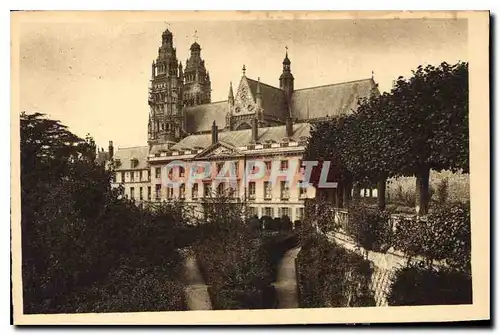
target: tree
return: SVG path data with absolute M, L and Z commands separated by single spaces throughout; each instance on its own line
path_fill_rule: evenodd
M 391 93 L 391 107 L 388 111 L 388 117 L 392 120 L 393 128 L 402 133 L 400 147 L 404 151 L 398 154 L 395 160 L 399 166 L 398 171 L 401 176 L 416 175 L 416 205 L 421 216 L 427 214 L 429 199 L 429 175 L 431 169 L 439 171 L 446 169 L 468 172 L 469 168 L 468 105 L 468 63 L 460 62 L 454 65 L 444 62 L 437 66 L 419 66 L 410 79 L 399 77 Z
M 179 222 L 183 222 L 182 213 L 172 206 L 163 206 L 152 211 L 140 209 L 132 201 L 117 199 L 121 190 L 111 188 L 111 172 L 95 162 L 95 145 L 90 135 L 84 140 L 68 131 L 65 126 L 38 113 L 29 115 L 21 113 L 21 211 L 23 299 L 25 313 L 68 313 L 86 305 L 85 311 L 92 312 L 111 304 L 113 310 L 128 310 L 128 306 L 118 306 L 110 300 L 110 289 L 126 292 L 128 287 L 139 287 L 138 295 L 148 287 L 135 285 L 133 281 L 143 277 L 146 268 L 160 277 L 162 282 L 154 288 L 158 291 L 168 285 L 175 291 L 177 286 L 170 284 L 179 272 L 176 268 L 180 261 L 175 250 L 182 241 L 176 231 Z M 110 278 L 117 284 L 108 286 L 101 284 Z M 158 273 L 154 267 L 168 270 Z
M 390 93 L 374 95 L 360 101 L 357 110 L 352 113 L 319 124 L 314 127 L 304 155 L 305 159 L 334 160 L 344 185 L 353 180 L 367 184 L 377 183 L 379 208 L 385 209 L 385 187 L 387 178 L 394 176 L 416 176 L 416 205 L 421 216 L 427 214 L 430 197 L 429 192 L 429 174 L 431 169 L 439 171 L 444 169 L 468 171 L 469 160 L 468 139 L 468 63 L 461 62 L 451 66 L 444 62 L 437 66 L 418 67 L 410 79 L 399 77 Z

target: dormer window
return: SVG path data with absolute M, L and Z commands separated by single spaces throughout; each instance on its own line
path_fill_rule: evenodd
M 120 167 L 121 165 L 121 160 L 120 159 L 116 159 L 115 158 L 114 163 L 116 167 Z
M 136 168 L 138 166 L 139 162 L 137 158 L 133 158 L 132 160 L 131 158 L 131 166 L 132 168 Z

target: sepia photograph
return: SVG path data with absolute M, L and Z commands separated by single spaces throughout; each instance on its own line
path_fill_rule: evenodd
M 257 324 L 419 322 L 483 320 L 490 319 L 489 88 L 489 11 L 478 12 L 187 12 L 92 12 L 11 12 L 12 105 L 11 110 L 12 294 L 15 324 Z

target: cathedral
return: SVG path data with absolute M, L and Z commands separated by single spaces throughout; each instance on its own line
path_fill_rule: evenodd
M 247 160 L 260 160 L 270 167 L 270 162 L 279 162 L 281 170 L 286 170 L 291 163 L 300 164 L 312 123 L 350 112 L 356 108 L 358 99 L 380 93 L 373 78 L 300 89 L 295 89 L 291 63 L 287 49 L 281 64 L 282 72 L 274 86 L 246 76 L 244 64 L 238 85 L 234 87 L 229 82 L 227 100 L 211 102 L 211 78 L 201 52 L 201 46 L 196 41 L 191 45 L 188 58 L 184 65 L 178 60 L 172 32 L 167 29 L 162 36 L 157 58 L 151 63 L 151 79 L 149 87 L 149 113 L 147 145 L 115 149 L 110 141 L 109 155 L 115 166 L 114 186 L 123 185 L 126 196 L 139 202 L 171 201 L 178 198 L 198 209 L 204 198 L 212 196 L 216 192 L 225 192 L 223 183 L 213 191 L 208 183 L 201 182 L 174 188 L 161 184 L 163 169 L 170 161 L 185 161 L 187 166 L 177 168 L 170 172 L 182 179 L 188 170 L 190 162 L 207 161 L 219 169 L 220 164 L 229 161 L 233 162 L 244 171 Z M 269 167 L 263 179 L 252 181 L 243 180 L 242 173 L 237 173 L 239 186 L 234 195 L 236 201 L 245 201 L 251 214 L 262 216 L 280 217 L 287 214 L 292 220 L 299 220 L 303 216 L 304 199 L 316 197 L 313 185 L 307 188 L 291 187 L 284 182 L 269 183 Z M 302 169 L 297 169 L 297 180 L 301 178 Z

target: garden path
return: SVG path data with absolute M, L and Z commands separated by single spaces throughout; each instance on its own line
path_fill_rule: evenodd
M 187 305 L 189 310 L 212 310 L 211 300 L 205 283 L 200 272 L 195 256 L 192 253 L 188 252 L 185 255 L 185 276 L 186 284 L 185 293 Z
M 277 293 L 278 307 L 279 309 L 290 308 L 299 308 L 298 294 L 296 276 L 295 260 L 301 247 L 296 247 L 287 251 L 278 266 L 277 281 L 273 284 Z

